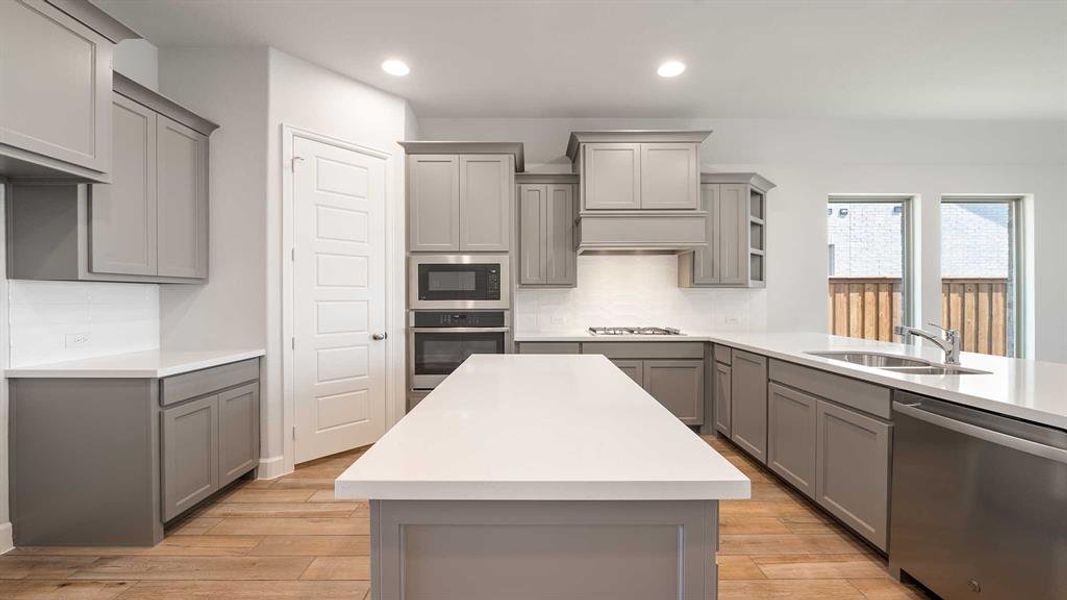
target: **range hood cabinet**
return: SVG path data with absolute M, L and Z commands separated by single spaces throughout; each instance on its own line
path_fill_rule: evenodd
M 579 254 L 599 252 L 644 254 L 651 253 L 680 254 L 705 246 L 707 242 L 705 221 L 708 214 L 704 211 L 659 211 L 640 210 L 636 211 L 604 211 L 580 213 L 577 222 L 577 250 Z

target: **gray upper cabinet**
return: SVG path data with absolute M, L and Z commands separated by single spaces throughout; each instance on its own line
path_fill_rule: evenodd
M 168 521 L 205 498 L 219 488 L 218 436 L 218 396 L 209 396 L 162 411 L 162 445 L 163 467 L 162 479 L 163 497 L 163 520 Z
M 208 137 L 163 115 L 157 115 L 157 170 L 158 218 L 157 225 L 158 247 L 158 275 L 170 277 L 206 278 L 208 269 Z
M 95 273 L 153 275 L 157 273 L 157 143 L 156 112 L 119 94 L 114 94 L 112 103 L 113 113 L 113 184 L 93 187 L 90 208 L 90 238 L 89 269 Z
M 518 187 L 518 249 L 519 275 L 518 282 L 520 286 L 559 287 L 572 287 L 576 285 L 576 260 L 574 223 L 576 214 L 575 197 L 575 185 L 568 183 L 547 182 L 543 183 L 521 183 Z M 544 176 L 536 179 L 550 179 L 557 176 Z
M 511 155 L 460 155 L 459 160 L 460 186 L 459 200 L 460 236 L 459 249 L 463 251 L 492 251 L 505 252 L 510 249 L 512 193 L 514 186 L 514 167 Z
M 513 211 L 515 188 L 515 170 L 522 170 L 523 156 L 522 144 L 501 142 L 442 142 L 400 141 L 407 154 L 407 203 L 409 230 L 408 251 L 413 252 L 506 252 L 510 251 L 514 226 Z
M 704 360 L 656 360 L 644 360 L 642 386 L 655 398 L 683 422 L 690 425 L 699 425 L 703 423 L 704 415 Z
M 768 386 L 768 445 L 767 466 L 811 498 L 815 498 L 816 464 L 816 431 L 818 398 L 772 382 Z
M 184 283 L 201 283 L 208 275 L 209 180 L 208 170 L 209 134 L 218 126 L 115 73 L 115 92 L 111 96 L 114 152 L 111 184 L 75 185 L 63 183 L 15 182 L 8 187 L 8 267 L 10 277 L 25 279 Z
M 583 209 L 589 210 L 618 209 L 641 209 L 641 146 L 636 143 L 593 143 L 584 145 L 583 154 L 583 166 L 581 172 L 583 191 Z
M 679 285 L 683 287 L 764 287 L 766 280 L 766 194 L 775 185 L 755 173 L 715 174 L 704 173 L 701 177 L 701 207 L 707 214 L 705 223 L 707 244 L 691 253 L 679 255 Z
M 7 0 L 0 3 L 0 176 L 108 182 L 111 174 L 111 113 L 112 61 L 113 46 L 119 40 L 140 37 L 88 2 L 66 2 L 59 5 L 77 11 L 78 20 L 45 0 Z
M 698 144 L 692 143 L 642 143 L 641 148 L 641 209 L 697 209 L 699 204 L 698 191 L 699 177 Z
M 889 469 L 891 438 L 891 425 L 853 410 L 819 399 L 817 408 L 816 481 L 816 502 L 882 550 L 887 549 L 888 535 Z
M 604 131 L 572 132 L 568 145 L 567 154 L 581 178 L 580 203 L 582 211 L 680 210 L 697 210 L 699 206 L 699 146 L 711 131 Z
M 408 157 L 408 195 L 410 242 L 410 250 L 414 252 L 439 252 L 458 251 L 460 247 L 460 188 L 459 157 L 455 155 L 417 155 Z
M 767 434 L 767 390 L 768 378 L 767 361 L 765 357 L 734 349 L 732 353 L 731 386 L 731 439 L 757 459 L 766 464 Z

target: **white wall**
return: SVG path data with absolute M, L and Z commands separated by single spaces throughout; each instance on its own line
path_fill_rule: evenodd
M 282 136 L 283 125 L 371 148 L 392 155 L 386 200 L 392 208 L 386 239 L 393 253 L 386 277 L 402 285 L 404 273 L 404 174 L 403 150 L 396 142 L 414 136 L 414 116 L 405 100 L 271 48 L 267 167 L 268 172 L 267 233 L 267 339 L 265 413 L 268 430 L 264 436 L 264 456 L 273 461 L 283 456 L 283 445 L 292 437 L 283 435 L 282 420 L 283 411 L 281 269 L 285 252 L 282 246 L 282 167 Z M 388 395 L 395 402 L 403 403 L 404 299 L 400 293 L 388 298 L 388 349 L 391 364 L 396 367 L 390 375 Z M 291 468 L 291 448 L 284 452 L 286 469 Z
M 267 48 L 164 48 L 160 50 L 160 86 L 163 93 L 221 126 L 211 136 L 210 163 L 210 258 L 208 282 L 204 285 L 168 285 L 161 288 L 161 325 L 162 349 L 172 350 L 236 348 L 262 348 L 265 342 L 265 306 L 267 169 L 266 163 L 268 87 Z
M 940 318 L 938 199 L 945 194 L 981 193 L 1032 194 L 1035 284 L 1034 305 L 1036 358 L 1067 362 L 1067 311 L 1062 310 L 1067 293 L 1067 237 L 1060 232 L 1067 217 L 1067 122 L 955 121 L 884 121 L 731 119 L 423 119 L 419 121 L 421 139 L 488 139 L 524 141 L 528 170 L 567 171 L 564 149 L 570 130 L 629 128 L 633 129 L 704 128 L 715 130 L 701 150 L 705 170 L 759 172 L 779 185 L 768 197 L 768 288 L 747 293 L 765 297 L 766 327 L 772 330 L 826 330 L 827 318 L 825 278 L 827 274 L 825 201 L 830 194 L 875 193 L 917 195 L 917 251 L 920 258 L 920 306 L 922 322 Z M 530 324 L 529 314 L 542 315 L 543 292 L 518 291 L 516 302 L 517 329 Z M 718 290 L 695 291 L 690 301 L 715 315 L 729 305 Z M 637 261 L 625 275 L 636 279 L 656 277 L 654 264 L 640 267 Z M 560 295 L 562 302 L 553 312 L 583 313 L 574 296 Z M 587 261 L 579 275 L 579 290 L 591 269 L 603 268 Z M 629 318 L 628 314 L 603 313 L 600 321 Z

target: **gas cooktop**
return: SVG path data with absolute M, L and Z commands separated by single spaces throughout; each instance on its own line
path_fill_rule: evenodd
M 678 336 L 683 335 L 678 329 L 666 327 L 667 328 L 655 327 L 589 327 L 588 330 L 592 335 L 601 336 L 646 335 Z

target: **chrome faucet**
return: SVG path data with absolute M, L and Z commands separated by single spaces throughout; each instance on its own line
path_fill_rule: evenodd
M 944 337 L 927 332 L 920 328 L 898 326 L 894 327 L 894 333 L 906 339 L 909 336 L 917 336 L 928 340 L 936 345 L 944 352 L 944 364 L 956 365 L 960 364 L 961 340 L 959 330 L 945 329 L 933 323 L 928 324 L 943 333 Z

